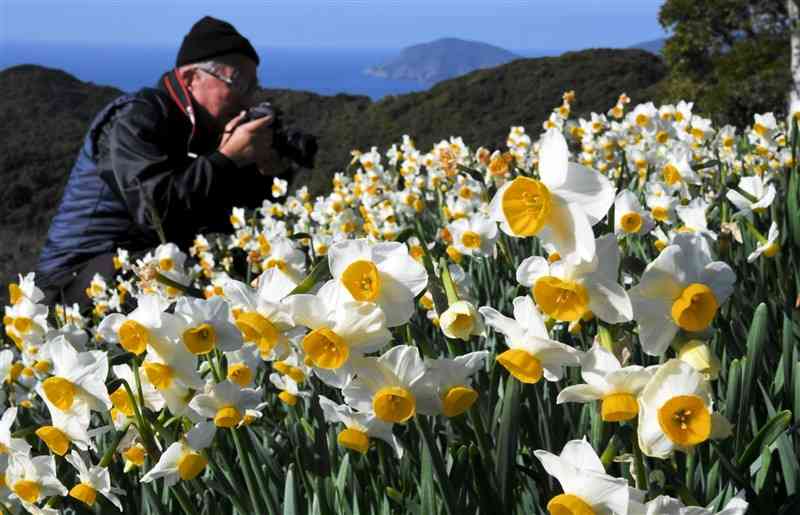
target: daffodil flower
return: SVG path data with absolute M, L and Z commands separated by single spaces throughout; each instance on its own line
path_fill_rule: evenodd
M 490 257 L 494 255 L 496 241 L 498 236 L 497 224 L 491 219 L 483 213 L 474 213 L 467 218 L 461 218 L 449 224 L 448 229 L 453 239 L 453 246 L 462 254 L 486 257 Z
M 615 233 L 619 235 L 641 235 L 649 233 L 655 224 L 650 214 L 644 210 L 635 194 L 629 190 L 623 190 L 616 196 L 614 207 L 615 229 Z
M 501 230 L 510 236 L 519 237 L 538 236 L 544 243 L 552 243 L 563 256 L 575 252 L 584 260 L 591 260 L 595 252 L 593 226 L 605 216 L 614 200 L 614 188 L 608 179 L 595 171 L 575 163 L 568 163 L 568 152 L 565 139 L 559 131 L 552 129 L 543 134 L 539 159 L 539 180 L 521 175 L 500 188 L 491 201 L 489 208 L 491 218 L 500 223 Z
M 776 256 L 780 250 L 779 239 L 780 236 L 778 227 L 776 222 L 772 220 L 769 230 L 767 240 L 764 242 L 759 244 L 755 250 L 750 254 L 748 255 L 747 262 L 751 263 L 757 260 L 762 255 L 770 258 Z
M 181 343 L 176 340 L 171 343 L 173 350 L 168 352 L 166 357 L 154 352 L 149 352 L 140 369 L 147 379 L 157 390 L 173 415 L 180 416 L 184 415 L 196 422 L 199 416 L 189 405 L 190 397 L 190 389 L 203 389 L 204 383 L 197 369 L 197 358 L 186 350 Z
M 406 323 L 415 312 L 414 298 L 426 288 L 428 279 L 425 268 L 410 256 L 406 245 L 396 242 L 384 242 L 372 244 L 365 239 L 341 241 L 331 246 L 328 252 L 330 271 L 338 292 L 346 299 L 377 304 L 384 313 L 387 327 L 395 327 Z
M 176 302 L 175 313 L 182 318 L 186 326 L 181 333 L 181 339 L 184 345 L 192 354 L 199 355 L 207 354 L 218 348 L 221 352 L 229 352 L 237 350 L 243 344 L 242 335 L 235 325 L 230 322 L 229 305 L 223 298 L 216 296 L 209 299 L 191 299 L 183 296 Z
M 306 273 L 305 259 L 305 254 L 299 249 L 294 241 L 284 236 L 279 236 L 269 240 L 269 256 L 262 261 L 261 265 L 264 270 L 268 270 L 274 268 L 287 276 L 291 280 L 298 284 L 302 280 Z
M 155 413 L 159 413 L 163 408 L 165 403 L 164 399 L 157 389 L 150 381 L 147 374 L 140 372 L 139 379 L 139 383 L 141 387 L 144 406 Z M 130 418 L 134 416 L 133 406 L 123 385 L 109 395 L 115 409 L 118 410 Z M 125 380 L 133 390 L 136 382 L 133 372 L 129 365 L 123 365 L 112 366 L 112 371 L 117 378 Z
M 124 494 L 124 491 L 112 488 L 108 469 L 95 465 L 88 466 L 77 452 L 73 451 L 66 457 L 66 461 L 70 463 L 78 472 L 79 483 L 70 489 L 68 495 L 80 501 L 90 507 L 93 507 L 96 501 L 98 492 L 109 501 L 122 513 L 122 506 L 117 494 Z
M 76 416 L 69 411 L 65 412 L 57 408 L 46 399 L 46 403 L 51 416 L 51 423 L 38 428 L 35 433 L 47 446 L 52 453 L 64 457 L 72 444 L 80 450 L 86 450 L 93 446 L 89 432 L 89 418 L 80 415 Z
M 534 454 L 541 463 L 546 472 L 557 479 L 564 492 L 549 500 L 547 507 L 550 514 L 559 514 L 594 515 L 592 514 L 628 515 L 630 496 L 627 479 L 607 475 L 601 461 L 589 443 L 585 439 L 568 441 L 558 456 L 544 450 L 535 450 Z
M 534 256 L 525 259 L 518 268 L 516 274 L 519 284 L 532 288 L 532 295 L 541 311 L 555 320 L 573 322 L 595 316 L 608 323 L 619 323 L 632 320 L 633 314 L 630 300 L 624 288 L 617 283 L 620 257 L 616 238 L 611 233 L 596 239 L 596 253 L 589 262 L 581 261 L 574 255 L 569 255 L 550 264 L 544 257 Z
M 671 359 L 657 370 L 639 397 L 638 439 L 641 450 L 646 455 L 659 458 L 666 458 L 676 450 L 688 452 L 694 447 L 710 439 L 725 438 L 731 434 L 731 425 L 724 417 L 713 412 L 713 399 L 709 383 L 690 365 L 678 359 Z
M 37 389 L 40 395 L 53 407 L 63 412 L 70 412 L 75 402 L 84 402 L 88 410 L 107 411 L 111 409 L 112 405 L 105 383 L 108 372 L 108 357 L 106 352 L 98 350 L 79 353 L 62 335 L 46 343 L 48 352 L 52 360 L 52 376 L 44 380 Z
M 286 376 L 276 373 L 272 373 L 269 378 L 271 383 L 281 392 L 278 395 L 279 399 L 285 404 L 289 406 L 295 406 L 299 397 L 310 397 L 310 393 L 299 389 L 298 384 L 294 379 L 287 375 Z
M 686 507 L 680 500 L 664 495 L 659 496 L 648 502 L 634 508 L 632 503 L 630 514 L 635 515 L 743 515 L 747 512 L 748 504 L 745 498 L 744 491 L 741 491 L 725 505 L 721 511 L 715 512 L 714 509 L 695 506 Z
M 181 480 L 187 481 L 193 479 L 202 473 L 208 463 L 207 458 L 200 452 L 211 445 L 217 428 L 212 421 L 198 423 L 182 438 L 177 442 L 171 444 L 161 456 L 158 462 L 139 480 L 144 483 L 150 482 L 156 479 L 163 478 L 165 487 L 171 487 Z
M 62 496 L 67 495 L 68 491 L 56 476 L 56 465 L 54 456 L 38 456 L 32 458 L 25 454 L 12 454 L 10 458 L 5 477 L 5 483 L 15 496 L 20 499 L 23 503 L 34 504 L 48 497 L 56 495 Z
M 438 400 L 425 381 L 426 368 L 416 346 L 400 345 L 392 348 L 378 358 L 370 357 L 359 359 L 355 367 L 356 377 L 341 390 L 347 404 L 360 412 L 373 413 L 381 421 L 394 423 L 404 423 L 410 420 L 418 413 L 432 415 L 437 413 Z
M 773 183 L 766 184 L 763 178 L 757 175 L 742 177 L 739 181 L 738 188 L 747 195 L 747 197 L 735 189 L 728 189 L 726 193 L 727 199 L 745 216 L 752 218 L 752 212 L 761 213 L 766 211 L 772 203 L 777 195 L 777 191 Z
M 18 454 L 28 455 L 32 447 L 23 439 L 11 437 L 11 427 L 16 419 L 17 411 L 17 407 L 10 407 L 5 410 L 0 418 L 0 470 L 5 470 L 8 460 L 11 455 Z
M 5 313 L 3 319 L 4 328 L 6 333 L 21 351 L 25 352 L 29 346 L 37 347 L 42 344 L 44 336 L 48 329 L 47 317 L 48 313 L 47 306 L 35 303 L 23 295 L 14 305 L 5 307 Z
M 228 279 L 222 281 L 222 288 L 225 297 L 230 303 L 235 324 L 239 329 L 246 344 L 255 345 L 263 359 L 273 359 L 285 356 L 289 353 L 288 333 L 294 326 L 289 309 L 281 302 L 296 286 L 295 282 L 277 269 L 269 269 L 260 275 L 257 290 L 239 281 Z
M 471 376 L 485 366 L 485 362 L 488 356 L 488 351 L 476 351 L 453 358 L 441 358 L 425 361 L 427 371 L 424 380 L 435 395 L 432 397 L 438 402 L 437 411 L 448 417 L 454 417 L 462 414 L 468 410 L 478 398 L 479 394 L 472 386 Z
M 246 345 L 235 351 L 225 353 L 227 364 L 227 378 L 238 385 L 243 388 L 249 387 L 254 384 L 258 370 L 262 362 L 259 350 L 255 345 Z
M 319 401 L 326 421 L 330 423 L 342 423 L 346 427 L 337 434 L 337 441 L 340 446 L 353 450 L 362 454 L 366 454 L 369 448 L 370 438 L 378 438 L 389 444 L 393 449 L 398 459 L 402 459 L 404 450 L 399 440 L 392 432 L 393 424 L 379 419 L 372 413 L 355 411 L 350 406 L 337 404 L 320 394 Z
M 35 274 L 31 272 L 23 276 L 20 274 L 18 275 L 19 279 L 17 283 L 10 283 L 8 287 L 9 295 L 9 300 L 12 306 L 18 304 L 22 299 L 26 299 L 34 304 L 39 303 L 44 297 L 44 293 L 35 284 Z
M 333 281 L 329 281 L 320 290 L 317 295 L 305 294 L 292 295 L 285 301 L 296 323 L 308 328 L 310 332 L 304 336 L 301 344 L 307 363 L 315 368 L 315 372 L 322 379 L 333 386 L 341 387 L 346 381 L 345 376 L 351 372 L 350 362 L 354 357 L 378 350 L 391 341 L 391 334 L 387 328 L 385 314 L 376 303 L 345 300 L 341 302 L 337 300 L 339 286 Z M 325 374 L 326 370 L 334 373 Z
M 719 307 L 725 302 L 732 292 L 736 277 L 732 269 L 723 262 L 712 260 L 700 237 L 690 234 L 676 234 L 672 244 L 665 248 L 657 258 L 647 266 L 639 284 L 630 290 L 629 294 L 633 306 L 634 316 L 639 325 L 639 338 L 645 353 L 659 357 L 666 351 L 678 331 L 699 332 L 708 328 L 713 320 Z
M 258 406 L 262 391 L 255 389 L 243 388 L 228 379 L 216 384 L 207 384 L 206 393 L 195 395 L 189 403 L 190 407 L 196 411 L 200 416 L 213 419 L 215 426 L 223 428 L 231 428 L 236 426 L 241 422 L 246 410 L 253 409 Z
M 468 341 L 472 335 L 483 335 L 485 331 L 483 323 L 474 305 L 470 301 L 460 300 L 450 305 L 446 311 L 442 313 L 439 320 L 442 331 L 448 338 L 460 339 L 464 341 Z
M 549 381 L 559 381 L 563 376 L 563 366 L 579 366 L 581 352 L 569 346 L 550 339 L 542 316 L 529 295 L 513 299 L 514 319 L 509 318 L 490 307 L 482 307 L 478 310 L 484 317 L 486 324 L 504 335 L 509 349 L 496 357 L 497 361 L 522 383 L 536 384 L 543 377 Z
M 596 342 L 591 350 L 581 357 L 581 376 L 586 384 L 568 386 L 560 391 L 557 398 L 557 404 L 568 402 L 588 402 L 601 400 L 601 418 L 607 422 L 620 422 L 636 418 L 639 408 L 637 398 L 652 376 L 652 370 L 636 365 L 623 367 L 614 355 Z
M 170 303 L 156 295 L 148 294 L 137 297 L 138 307 L 127 315 L 116 313 L 106 316 L 100 323 L 98 327 L 98 333 L 101 338 L 112 343 L 118 343 L 127 351 L 137 355 L 144 354 L 149 346 L 158 348 L 164 340 L 178 337 L 181 324 L 175 315 L 165 312 Z

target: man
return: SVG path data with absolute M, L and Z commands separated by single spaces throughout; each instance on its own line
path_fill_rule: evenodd
M 148 88 L 118 98 L 97 115 L 88 132 L 71 174 L 39 260 L 36 278 L 48 302 L 89 303 L 84 292 L 96 272 L 110 278 L 114 274 L 113 257 L 117 248 L 125 248 L 135 257 L 160 244 L 159 231 L 166 239 L 186 249 L 198 232 L 224 231 L 232 206 L 258 207 L 269 194 L 273 176 L 284 172 L 272 146 L 271 116 L 240 123 L 258 88 L 257 73 L 259 57 L 252 45 L 229 23 L 205 16 L 190 29 L 178 52 L 175 69 L 163 74 L 156 89 Z

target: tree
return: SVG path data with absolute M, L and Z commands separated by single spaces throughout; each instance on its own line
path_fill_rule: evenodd
M 777 114 L 786 112 L 786 95 L 791 83 L 788 3 L 794 0 L 666 0 L 659 13 L 659 21 L 670 34 L 662 52 L 671 71 L 662 86 L 662 100 L 673 101 L 683 98 L 695 101 L 698 109 L 721 123 L 731 123 L 742 126 L 752 123 L 752 113 L 773 111 Z

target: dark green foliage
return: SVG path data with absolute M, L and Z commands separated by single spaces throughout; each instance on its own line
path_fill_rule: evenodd
M 659 22 L 673 35 L 666 41 L 662 52 L 669 68 L 669 75 L 659 87 L 658 99 L 662 102 L 670 102 L 682 99 L 694 101 L 698 111 L 706 116 L 712 116 L 716 123 L 728 123 L 740 126 L 751 124 L 753 113 L 774 112 L 778 114 L 785 113 L 790 81 L 788 17 L 785 0 L 766 0 L 755 2 L 744 0 L 667 0 L 659 11 Z
M 376 103 L 363 96 L 344 95 L 323 96 L 307 92 L 284 90 L 264 90 L 259 101 L 269 97 L 285 114 L 285 123 L 317 135 L 320 148 L 315 171 L 299 173 L 292 187 L 307 184 L 313 195 L 327 193 L 333 173 L 344 170 L 349 162 L 351 149 L 368 150 L 373 145 L 383 149 L 411 134 L 421 151 L 428 151 L 434 143 L 451 136 L 461 136 L 470 147 L 504 148 L 510 126 L 524 125 L 535 139 L 554 106 L 560 105 L 562 92 L 575 89 L 577 96 L 573 115 L 587 115 L 591 112 L 606 112 L 624 91 L 637 103 L 652 100 L 651 86 L 664 77 L 665 69 L 659 58 L 645 51 L 601 49 L 567 53 L 559 57 L 516 60 L 506 65 L 442 82 L 425 92 L 388 97 Z M 4 120 L 0 128 L 0 221 L 0 304 L 8 297 L 5 285 L 20 273 L 32 271 L 74 160 L 91 119 L 109 101 L 122 93 L 117 89 L 84 83 L 61 71 L 26 64 L 0 71 L 0 119 Z

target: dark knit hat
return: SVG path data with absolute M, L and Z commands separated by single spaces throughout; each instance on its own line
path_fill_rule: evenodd
M 247 38 L 243 37 L 230 23 L 209 16 L 205 16 L 195 23 L 183 40 L 176 59 L 176 67 L 207 60 L 221 55 L 235 53 L 243 55 L 252 59 L 259 65 L 260 60 L 256 51 Z

